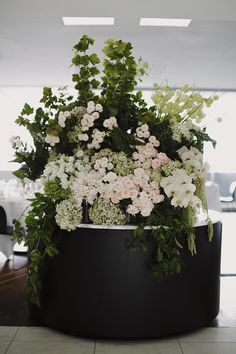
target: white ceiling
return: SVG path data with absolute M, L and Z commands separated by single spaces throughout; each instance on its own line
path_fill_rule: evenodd
M 162 82 L 166 79 L 171 86 L 180 86 L 186 83 L 205 89 L 215 89 L 236 90 L 236 0 L 230 0 L 105 0 L 13 0 L 0 0 L 0 86 L 41 86 L 48 85 L 52 86 L 71 85 L 71 75 L 72 71 L 69 67 L 72 54 L 70 49 L 78 42 L 80 37 L 85 33 L 95 39 L 94 51 L 100 54 L 104 41 L 108 38 L 113 38 L 131 41 L 134 47 L 134 53 L 137 57 L 141 56 L 150 64 L 150 75 L 142 83 L 142 87 L 151 87 L 153 82 Z M 62 16 L 115 16 L 115 26 L 63 26 Z M 139 27 L 139 17 L 193 18 L 189 28 Z

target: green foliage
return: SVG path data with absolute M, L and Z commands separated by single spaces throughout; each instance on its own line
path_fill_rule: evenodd
M 56 180 L 50 180 L 45 182 L 44 188 L 44 192 L 47 197 L 55 201 L 58 201 L 69 198 L 70 192 L 68 189 L 63 189 L 60 184 L 60 182 L 57 178 Z
M 119 128 L 114 128 L 110 135 L 112 147 L 114 147 L 114 150 L 118 151 L 122 151 L 128 155 L 129 156 L 131 156 L 133 152 L 132 146 L 139 145 L 143 145 L 143 143 L 134 138 L 133 135 L 129 134 L 125 131 L 124 131 Z
M 40 307 L 39 290 L 41 286 L 40 275 L 41 267 L 48 257 L 52 257 L 59 253 L 54 235 L 57 228 L 58 228 L 55 221 L 55 205 L 52 199 L 40 193 L 36 193 L 35 197 L 31 202 L 31 207 L 26 217 L 25 222 L 27 226 L 27 232 L 26 234 L 19 221 L 15 220 L 14 225 L 13 239 L 18 242 L 25 241 L 25 245 L 29 247 L 30 259 L 28 270 L 27 290 L 30 301 Z
M 212 241 L 213 237 L 213 231 L 214 233 L 213 228 L 213 224 L 210 218 L 208 218 L 208 235 L 209 241 Z
M 79 101 L 81 105 L 86 105 L 91 100 L 96 101 L 97 97 L 92 91 L 100 86 L 100 82 L 94 78 L 100 73 L 96 65 L 100 63 L 100 59 L 98 58 L 97 54 L 94 53 L 90 55 L 86 54 L 90 46 L 94 44 L 94 40 L 90 38 L 86 35 L 83 35 L 78 44 L 74 45 L 74 55 L 72 59 L 72 65 L 78 68 L 80 72 L 73 74 L 72 78 L 75 83 L 75 87 L 78 91 L 79 95 Z
M 29 152 L 16 152 L 15 154 L 16 158 L 12 161 L 22 163 L 22 165 L 20 169 L 16 170 L 13 174 L 17 177 L 21 179 L 28 178 L 32 180 L 36 180 L 37 179 L 42 175 L 45 164 L 46 165 L 48 158 L 48 150 L 45 146 L 41 146 L 37 143 L 37 148 Z
M 139 76 L 145 74 L 145 65 L 140 72 L 139 66 L 132 54 L 132 47 L 130 43 L 127 43 L 120 40 L 114 40 L 110 39 L 105 42 L 105 45 L 103 51 L 107 58 L 103 61 L 104 68 L 101 87 L 103 88 L 102 95 L 106 101 L 106 104 L 109 108 L 111 115 L 115 113 L 119 125 L 124 131 L 136 127 L 135 123 L 140 115 L 147 111 L 146 107 L 147 105 L 143 99 L 140 91 L 135 94 L 133 94 Z
M 21 115 L 29 115 L 33 113 L 34 112 L 34 108 L 33 108 L 28 104 L 26 102 L 22 110 Z
M 196 138 L 196 141 L 195 146 L 199 151 L 203 152 L 204 144 L 204 142 L 208 142 L 212 143 L 212 144 L 215 149 L 216 143 L 216 141 L 210 137 L 209 136 L 205 131 L 207 129 L 205 128 L 201 131 L 202 130 L 195 131 L 193 132 Z
M 152 230 L 152 240 L 155 247 L 153 262 L 151 266 L 152 273 L 156 277 L 162 278 L 162 277 L 180 273 L 182 266 L 182 261 L 180 255 L 179 248 L 180 248 L 179 244 L 177 240 L 177 234 L 175 229 L 171 228 L 163 227 Z

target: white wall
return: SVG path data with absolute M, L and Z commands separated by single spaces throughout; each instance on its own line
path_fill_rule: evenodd
M 204 97 L 208 97 L 216 93 L 219 97 L 219 99 L 213 103 L 211 107 L 205 109 L 206 117 L 202 125 L 206 126 L 208 134 L 217 142 L 215 150 L 210 143 L 205 143 L 204 156 L 205 161 L 208 161 L 211 167 L 211 172 L 236 172 L 236 92 L 203 92 L 201 93 Z M 151 91 L 145 91 L 144 96 L 148 103 L 152 103 L 150 97 L 152 93 Z M 217 121 L 218 116 L 219 117 L 223 118 L 223 122 L 219 123 Z
M 0 130 L 0 170 L 13 170 L 17 169 L 18 164 L 8 162 L 14 158 L 14 151 L 11 147 L 9 140 L 13 135 L 17 135 L 21 136 L 22 140 L 27 142 L 27 143 L 31 144 L 30 136 L 24 127 L 20 127 L 14 122 L 20 114 L 23 107 L 26 102 L 35 107 L 39 107 L 39 101 L 41 97 L 42 88 L 28 87 L 0 87 L 0 123 L 1 121 Z
M 218 142 L 215 149 L 212 148 L 211 144 L 207 143 L 205 147 L 205 159 L 210 163 L 212 172 L 236 172 L 236 92 L 223 92 L 217 93 L 219 96 L 219 100 L 215 101 L 211 107 L 206 110 L 207 117 L 206 121 L 207 133 Z M 217 117 L 222 117 L 224 122 L 220 123 L 216 122 Z

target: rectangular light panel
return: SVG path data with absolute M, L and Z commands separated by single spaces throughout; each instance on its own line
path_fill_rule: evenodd
M 114 25 L 114 17 L 62 17 L 64 24 L 65 25 L 69 26 L 82 25 Z
M 160 18 L 141 18 L 140 21 L 140 26 L 160 26 L 179 27 L 188 27 L 191 22 L 191 19 L 178 19 Z

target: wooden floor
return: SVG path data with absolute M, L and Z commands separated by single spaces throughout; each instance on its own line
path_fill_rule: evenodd
M 27 300 L 25 292 L 25 287 L 27 275 L 27 257 L 25 253 L 18 253 L 11 256 L 10 261 L 6 260 L 5 256 L 0 253 L 0 325 L 27 325 L 32 324 L 29 319 L 27 308 Z

